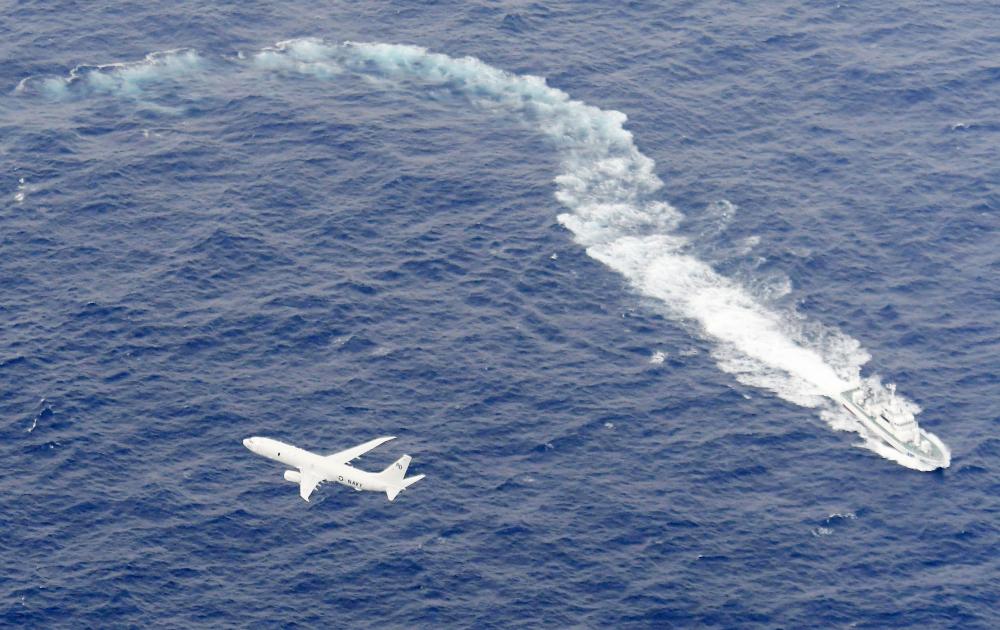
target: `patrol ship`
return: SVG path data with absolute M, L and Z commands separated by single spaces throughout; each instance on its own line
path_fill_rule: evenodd
M 882 390 L 863 385 L 860 387 L 840 393 L 839 402 L 853 415 L 861 421 L 870 434 L 903 455 L 904 459 L 916 464 L 916 469 L 931 470 L 947 467 L 950 463 L 950 454 L 938 437 L 919 428 L 912 413 L 905 409 L 895 396 L 895 385 L 888 385 L 888 395 Z

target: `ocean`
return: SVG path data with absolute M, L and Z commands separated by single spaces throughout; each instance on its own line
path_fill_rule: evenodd
M 1000 404 L 1000 24 L 990 3 L 928 2 L 913 6 L 778 1 L 769 3 L 464 2 L 103 5 L 25 2 L 6 11 L 0 73 L 0 433 L 4 466 L 0 507 L 0 625 L 14 627 L 718 627 L 998 628 L 1000 599 Z M 325 483 L 305 504 L 278 464 L 247 451 L 241 440 L 255 434 L 329 454 L 382 435 L 398 437 L 355 464 L 378 471 L 406 452 L 423 480 L 395 499 Z M 830 396 L 855 386 L 891 384 L 922 426 L 948 446 L 950 466 L 926 472 L 870 437 Z

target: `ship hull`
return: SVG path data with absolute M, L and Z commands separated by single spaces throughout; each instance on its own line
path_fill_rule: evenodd
M 926 450 L 921 449 L 919 445 L 901 440 L 882 424 L 870 416 L 850 399 L 851 390 L 843 393 L 834 399 L 845 409 L 861 422 L 870 436 L 885 444 L 903 456 L 905 461 L 909 461 L 915 464 L 914 468 L 928 471 L 947 467 L 950 463 L 950 457 L 942 442 L 933 434 L 918 428 L 919 435 L 927 446 Z

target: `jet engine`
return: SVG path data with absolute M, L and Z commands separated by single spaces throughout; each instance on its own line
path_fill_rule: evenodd
M 287 470 L 284 473 L 284 479 L 290 482 L 296 483 L 300 483 L 301 479 L 301 474 L 299 471 Z

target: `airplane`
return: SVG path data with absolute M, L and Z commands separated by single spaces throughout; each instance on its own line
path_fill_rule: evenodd
M 244 446 L 254 453 L 298 469 L 285 471 L 284 480 L 300 484 L 300 496 L 306 501 L 321 482 L 334 481 L 357 490 L 385 492 L 390 502 L 404 489 L 424 478 L 423 474 L 405 478 L 405 474 L 412 457 L 405 455 L 382 471 L 377 473 L 364 471 L 353 467 L 350 462 L 377 447 L 395 438 L 395 436 L 377 438 L 354 447 L 330 455 L 322 456 L 267 437 L 251 437 L 243 440 Z

